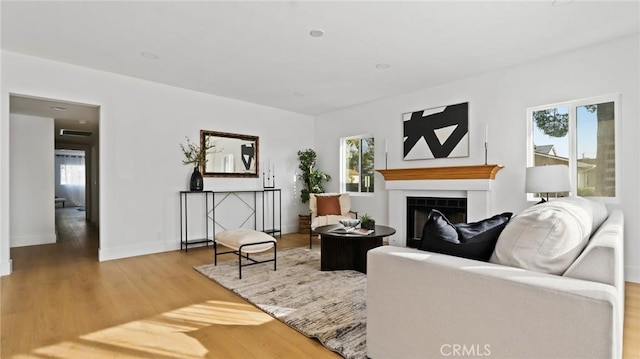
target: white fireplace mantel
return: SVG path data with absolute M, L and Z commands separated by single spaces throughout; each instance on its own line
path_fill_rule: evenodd
M 406 205 L 407 197 L 428 197 L 467 198 L 467 221 L 472 222 L 481 220 L 488 217 L 492 210 L 490 191 L 495 175 L 502 167 L 497 165 L 482 165 L 478 166 L 440 167 L 414 169 L 416 168 L 385 170 L 378 170 L 385 178 L 385 187 L 388 191 L 389 197 L 389 225 L 396 229 L 396 234 L 389 238 L 389 245 L 406 246 L 407 231 L 406 224 L 407 220 Z

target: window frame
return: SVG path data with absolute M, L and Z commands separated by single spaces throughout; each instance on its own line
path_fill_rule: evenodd
M 621 183 L 620 170 L 622 166 L 620 152 L 621 142 L 620 138 L 621 130 L 620 104 L 621 100 L 621 94 L 617 93 L 555 103 L 527 108 L 527 167 L 534 166 L 533 133 L 533 113 L 542 110 L 560 107 L 569 107 L 569 128 L 568 132 L 569 142 L 569 166 L 571 186 L 570 195 L 577 195 L 577 186 L 578 174 L 576 169 L 578 157 L 577 148 L 577 108 L 583 106 L 591 105 L 609 102 L 614 102 L 614 134 L 615 148 L 614 152 L 615 156 L 615 195 L 611 197 L 591 196 L 585 198 L 595 199 L 604 203 L 620 203 Z M 539 201 L 540 197 L 534 197 L 534 193 L 526 193 L 527 201 Z
M 346 168 L 346 157 L 344 156 L 346 149 L 346 141 L 349 140 L 356 139 L 361 140 L 365 138 L 369 138 L 373 139 L 375 147 L 375 137 L 371 134 L 363 134 L 359 135 L 340 137 L 339 148 L 339 160 L 340 168 L 339 172 L 340 180 L 340 193 L 347 193 L 351 196 L 356 196 L 371 197 L 375 195 L 375 181 L 371 192 L 361 192 L 359 187 L 359 192 L 347 192 L 346 188 L 346 184 L 347 184 L 345 180 L 346 176 L 345 172 Z M 361 161 L 362 155 L 362 150 L 360 147 L 359 152 L 359 157 Z M 375 163 L 375 149 L 374 151 L 374 165 Z M 359 167 L 361 168 L 361 162 Z

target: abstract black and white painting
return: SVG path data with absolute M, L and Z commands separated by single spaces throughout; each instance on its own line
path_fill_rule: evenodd
M 428 109 L 403 114 L 404 138 L 404 147 L 403 152 L 404 160 L 433 159 L 438 158 L 469 157 L 468 114 L 468 102 L 454 105 Z

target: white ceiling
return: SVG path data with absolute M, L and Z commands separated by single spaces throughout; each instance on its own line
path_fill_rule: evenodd
M 639 1 L 576 1 L 558 6 L 548 1 L 468 1 L 350 1 L 198 1 L 129 2 L 59 1 L 46 2 L 2 1 L 1 18 L 2 49 L 89 67 L 310 115 L 316 115 L 375 100 L 526 62 L 612 39 L 639 33 Z M 312 29 L 321 29 L 326 33 L 320 39 L 308 36 Z M 159 59 L 146 59 L 140 52 L 149 52 L 158 55 Z M 387 70 L 375 69 L 379 63 L 391 64 Z
M 86 146 L 96 143 L 99 136 L 99 106 L 94 106 L 53 100 L 22 96 L 12 95 L 10 98 L 10 113 L 19 114 L 49 118 L 54 118 L 54 140 L 56 143 L 56 148 Z M 77 130 L 89 132 L 93 134 L 87 137 L 75 136 L 64 136 L 60 135 L 60 129 Z

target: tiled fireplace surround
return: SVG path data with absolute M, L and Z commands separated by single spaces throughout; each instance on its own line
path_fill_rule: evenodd
M 389 245 L 406 246 L 406 223 L 407 219 L 406 206 L 407 197 L 422 197 L 467 198 L 467 221 L 472 222 L 481 220 L 488 217 L 491 211 L 490 195 L 491 187 L 496 174 L 502 167 L 498 165 L 476 165 L 472 166 L 438 167 L 377 170 L 385 177 L 385 187 L 388 191 L 389 197 L 389 225 L 396 229 L 396 234 L 389 238 Z

